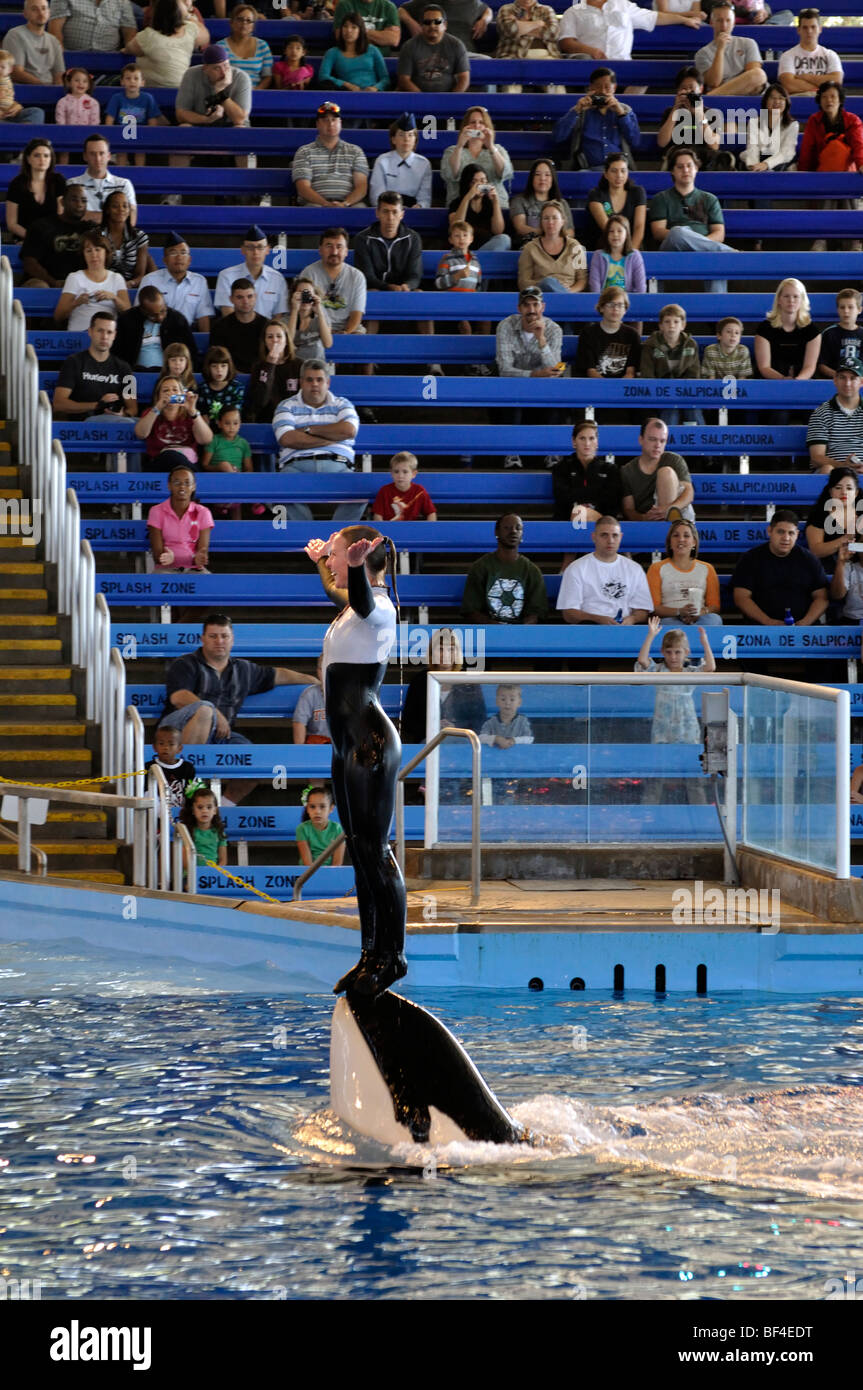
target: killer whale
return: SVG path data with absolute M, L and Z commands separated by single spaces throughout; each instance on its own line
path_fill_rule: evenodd
M 486 1141 L 502 1144 L 528 1141 L 527 1132 L 501 1105 L 462 1046 L 440 1021 L 425 1009 L 388 990 L 371 1000 L 352 993 L 337 1000 L 331 1024 L 330 1075 L 331 1106 L 339 1118 L 359 1133 L 389 1145 L 412 1141 L 445 1144 L 461 1140 Z

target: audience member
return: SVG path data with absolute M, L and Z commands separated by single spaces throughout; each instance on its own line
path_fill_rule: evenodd
M 290 473 L 334 474 L 352 471 L 354 462 L 354 443 L 359 427 L 359 419 L 355 408 L 347 398 L 333 395 L 329 389 L 330 378 L 326 362 L 310 358 L 301 365 L 299 394 L 282 401 L 276 409 L 273 420 L 273 430 L 280 450 L 278 462 L 279 471 Z M 342 523 L 359 520 L 365 509 L 365 501 L 338 503 L 332 519 Z M 311 509 L 304 504 L 292 503 L 286 506 L 286 516 L 292 520 L 312 520 Z
M 14 55 L 7 50 L 0 48 L 0 121 L 24 124 L 45 123 L 45 113 L 40 107 L 25 107 L 17 100 L 11 76 L 15 63 Z
M 733 36 L 735 13 L 733 0 L 718 0 L 711 10 L 710 19 L 714 36 L 711 42 L 696 51 L 694 61 L 709 96 L 759 94 L 768 83 L 758 46 L 752 39 Z
M 241 410 L 245 390 L 237 375 L 237 370 L 229 350 L 223 346 L 211 346 L 205 355 L 201 371 L 202 381 L 199 400 L 199 410 L 212 428 L 216 428 L 223 412 L 230 408 Z
M 819 9 L 806 8 L 798 13 L 799 44 L 780 55 L 777 75 L 779 83 L 789 95 L 798 94 L 812 94 L 826 81 L 842 84 L 844 78 L 844 72 L 840 58 L 836 52 L 819 44 L 822 22 Z
M 441 8 L 446 19 L 448 35 L 463 44 L 469 54 L 477 53 L 477 44 L 482 38 L 493 16 L 490 8 L 481 0 L 443 0 Z M 425 0 L 409 0 L 409 3 L 400 6 L 398 12 L 401 23 L 408 30 L 410 38 L 420 38 L 423 34 L 422 19 L 427 7 Z
M 334 24 L 338 26 L 349 12 L 356 12 L 363 19 L 370 42 L 379 49 L 383 57 L 387 57 L 401 43 L 401 32 L 398 11 L 392 0 L 339 0 L 334 16 Z
M 470 64 L 467 50 L 463 42 L 447 33 L 446 14 L 439 4 L 424 4 L 420 20 L 421 33 L 404 44 L 398 56 L 397 82 L 398 90 L 414 92 L 466 92 L 470 81 Z
M 665 558 L 653 563 L 647 571 L 647 580 L 653 602 L 653 609 L 662 628 L 680 624 L 721 625 L 719 580 L 714 566 L 698 558 L 699 538 L 695 523 L 682 519 L 673 522 L 666 537 Z
M 676 303 L 661 308 L 659 319 L 659 329 L 648 337 L 642 347 L 640 363 L 640 375 L 645 378 L 682 380 L 699 378 L 701 374 L 697 342 L 685 330 L 687 318 L 684 308 Z M 704 424 L 703 414 L 697 407 L 690 405 L 662 410 L 660 417 L 667 424 L 678 424 L 681 420 Z
M 19 172 L 9 181 L 6 194 L 5 215 L 6 229 L 9 235 L 24 239 L 32 226 L 38 221 L 61 216 L 61 200 L 66 187 L 66 179 L 56 171 L 56 158 L 52 143 L 43 137 L 36 137 L 27 142 L 21 155 Z
M 179 381 L 183 391 L 191 390 L 196 391 L 197 385 L 193 367 L 193 358 L 188 347 L 185 343 L 169 343 L 164 350 L 164 364 L 159 374 L 159 379 L 169 376 Z
M 595 421 L 584 419 L 574 425 L 572 431 L 573 452 L 553 467 L 551 474 L 554 501 L 553 520 L 568 521 L 580 528 L 605 516 L 617 517 L 622 510 L 619 470 L 614 462 L 598 453 L 598 430 Z
M 748 347 L 742 343 L 743 325 L 740 319 L 729 315 L 718 322 L 716 328 L 717 342 L 708 344 L 705 349 L 701 365 L 701 376 L 706 379 L 750 379 L 753 375 L 753 365 Z
M 416 673 L 409 680 L 402 714 L 401 735 L 405 743 L 424 743 L 427 737 L 427 672 L 460 672 L 466 668 L 461 639 L 457 631 L 446 627 L 432 631 L 429 643 L 427 668 Z M 440 681 L 440 728 L 454 727 L 467 728 L 479 733 L 486 716 L 485 702 L 480 684 L 458 684 L 450 686 Z
M 823 83 L 813 95 L 819 110 L 809 118 L 802 138 L 797 167 L 802 171 L 842 172 L 855 173 L 863 168 L 863 121 L 856 115 L 845 110 L 845 92 L 840 84 L 830 81 Z M 856 208 L 856 201 L 841 199 L 821 201 L 821 208 Z M 858 253 L 863 251 L 863 240 L 855 238 L 846 243 L 846 249 Z M 813 252 L 824 252 L 827 248 L 826 238 L 816 238 L 811 247 Z
M 297 150 L 292 163 L 292 179 L 298 204 L 334 207 L 364 205 L 368 187 L 368 161 L 360 147 L 341 140 L 341 108 L 334 102 L 326 101 L 318 108 L 316 120 L 317 134 L 315 140 Z
M 539 235 L 540 227 L 539 221 L 541 211 L 548 201 L 556 201 L 563 208 L 566 229 L 573 230 L 571 210 L 560 191 L 554 163 L 546 158 L 539 158 L 533 162 L 528 172 L 525 191 L 513 197 L 510 204 L 510 220 L 519 245 L 523 245 L 532 238 Z
M 808 294 L 802 282 L 793 278 L 782 280 L 777 289 L 771 310 L 755 330 L 754 353 L 759 375 L 766 379 L 809 379 L 814 376 L 818 360 L 821 342 L 821 330 L 812 322 Z
M 376 495 L 373 505 L 373 520 L 377 522 L 384 521 L 414 520 L 437 521 L 437 514 L 435 506 L 426 489 L 416 481 L 418 461 L 415 455 L 407 450 L 394 454 L 390 462 L 391 482 L 381 487 Z
M 23 7 L 24 24 L 8 29 L 4 37 L 3 47 L 13 55 L 14 63 L 11 73 L 12 83 L 35 85 L 60 85 L 65 67 L 63 50 L 55 37 L 45 30 L 50 15 L 48 0 L 25 0 Z
M 537 623 L 546 620 L 548 603 L 544 579 L 537 565 L 518 553 L 524 532 L 522 519 L 516 514 L 506 514 L 496 521 L 494 531 L 497 542 L 497 551 L 477 559 L 468 569 L 460 612 L 467 622 L 484 624 Z
M 559 59 L 561 55 L 557 42 L 559 22 L 557 15 L 551 6 L 538 3 L 534 0 L 510 0 L 498 9 L 496 16 L 498 45 L 494 55 L 496 59 L 530 59 L 534 61 L 550 58 Z M 521 90 L 511 86 L 509 90 Z
M 163 773 L 167 785 L 169 804 L 172 810 L 179 810 L 184 802 L 186 789 L 190 782 L 197 781 L 197 772 L 193 763 L 182 757 L 183 745 L 179 731 L 166 727 L 155 731 L 152 741 L 154 757 L 144 763 L 145 771 L 156 765 Z
M 182 383 L 175 378 L 163 377 L 156 384 L 152 405 L 136 420 L 135 437 L 146 441 L 146 456 L 144 464 L 145 471 L 164 471 L 179 461 L 197 467 L 199 447 L 210 444 L 212 438 L 211 428 L 198 409 L 198 397 L 195 388 L 183 390 Z
M 108 248 L 109 268 L 121 274 L 129 288 L 137 288 L 147 270 L 156 270 L 149 252 L 149 237 L 142 229 L 131 226 L 130 217 L 131 210 L 125 191 L 117 189 L 107 195 L 103 205 L 103 215 L 102 234 Z
M 496 687 L 496 701 L 497 713 L 486 719 L 482 725 L 480 735 L 481 742 L 489 746 L 507 750 L 517 744 L 533 745 L 534 737 L 530 722 L 524 714 L 519 713 L 522 697 L 520 685 L 505 683 Z
M 833 574 L 843 542 L 857 542 L 863 525 L 861 514 L 861 491 L 859 474 L 853 466 L 840 465 L 831 469 L 822 489 L 807 515 L 805 535 L 807 548 L 822 564 L 826 573 Z
M 112 157 L 109 142 L 99 134 L 93 133 L 85 138 L 83 145 L 83 157 L 86 167 L 84 172 L 69 179 L 67 184 L 83 186 L 87 199 L 87 219 L 97 224 L 102 223 L 102 212 L 107 195 L 116 190 L 122 190 L 126 195 L 130 206 L 129 221 L 133 227 L 137 222 L 137 206 L 134 188 L 130 179 L 108 172 L 108 164 Z
M 651 728 L 651 745 L 702 745 L 702 735 L 692 687 L 675 683 L 656 686 L 654 694 L 654 707 Z M 699 659 L 692 658 L 688 637 L 682 629 L 672 628 L 666 631 L 662 640 L 660 661 L 650 658 L 650 648 L 661 627 L 659 619 L 652 615 L 648 621 L 648 633 L 640 649 L 634 670 L 658 673 L 679 674 L 685 671 L 715 672 L 716 666 L 704 626 L 698 628 L 704 655 Z M 662 776 L 650 778 L 645 799 L 646 804 L 673 802 L 678 805 L 684 800 L 693 805 L 704 805 L 707 800 L 707 792 L 702 778 L 696 775 L 672 778 Z
M 588 287 L 595 292 L 613 288 L 639 293 L 647 290 L 646 272 L 641 252 L 633 249 L 629 223 L 624 215 L 612 214 L 606 221 L 599 238 L 598 248 L 591 255 Z
M 214 521 L 212 512 L 196 500 L 196 474 L 187 464 L 177 463 L 170 468 L 167 481 L 169 498 L 150 508 L 147 517 L 148 536 L 155 572 L 181 572 L 189 570 L 209 574 L 209 550 Z
M 56 420 L 76 420 L 106 416 L 115 418 L 119 415 L 136 416 L 138 407 L 134 374 L 129 363 L 112 352 L 118 324 L 112 313 L 97 309 L 87 327 L 89 347 L 66 358 L 59 371 L 53 397 L 53 412 Z
M 249 117 L 252 105 L 252 85 L 246 72 L 232 68 L 229 51 L 222 45 L 212 44 L 204 50 L 201 64 L 188 68 L 178 87 L 175 109 L 176 118 L 179 125 L 240 127 L 249 125 Z M 182 159 L 188 164 L 188 156 L 172 156 L 172 159 Z M 245 160 L 245 155 L 236 158 Z
M 639 431 L 640 455 L 621 466 L 622 505 L 624 517 L 629 521 L 695 520 L 692 504 L 694 493 L 688 466 L 680 454 L 667 450 L 668 428 L 664 421 L 654 417 L 644 423 Z
M 487 109 L 482 106 L 469 106 L 463 115 L 457 143 L 446 148 L 441 157 L 440 172 L 445 184 L 444 201 L 449 206 L 459 193 L 462 173 L 467 165 L 475 165 L 483 171 L 486 185 L 494 186 L 500 208 L 507 209 L 510 197 L 505 182 L 513 178 L 513 169 L 509 155 L 504 147 L 496 143 L 495 129 Z
M 313 786 L 304 791 L 301 798 L 304 807 L 303 816 L 297 827 L 296 838 L 300 863 L 308 868 L 321 857 L 332 843 L 344 833 L 341 824 L 333 815 L 335 808 L 334 794 L 329 786 Z M 345 845 L 342 841 L 322 863 L 326 866 L 341 866 L 344 861 Z
M 700 20 L 685 14 L 667 13 L 647 9 L 629 0 L 574 0 L 574 4 L 561 15 L 558 32 L 559 47 L 564 54 L 585 56 L 597 61 L 628 61 L 631 57 L 635 29 L 651 31 L 658 25 L 681 24 L 694 28 L 700 27 Z
M 217 420 L 211 422 L 215 432 L 212 443 L 204 450 L 201 460 L 202 471 L 209 472 L 240 473 L 254 471 L 251 448 L 247 440 L 239 434 L 243 424 L 240 407 L 227 404 L 219 413 Z M 241 520 L 242 509 L 239 503 L 219 509 L 221 513 L 234 520 Z
M 472 226 L 466 221 L 450 221 L 449 238 L 451 250 L 443 254 L 438 264 L 435 280 L 435 289 L 441 291 L 452 291 L 460 293 L 472 293 L 478 290 L 482 279 L 482 272 L 479 260 L 470 250 L 475 235 Z M 490 370 L 485 363 L 473 363 L 468 368 L 468 374 L 481 375 L 490 375 Z M 460 333 L 468 335 L 472 334 L 472 326 L 469 320 L 459 320 L 457 326 Z
M 254 33 L 257 20 L 257 11 L 253 5 L 236 4 L 230 14 L 231 33 L 225 40 L 232 71 L 244 73 L 249 79 L 252 89 L 261 91 L 269 88 L 272 83 L 273 55 L 268 43 Z
M 294 343 L 296 355 L 301 362 L 313 358 L 324 358 L 333 345 L 333 338 L 329 315 L 317 286 L 311 279 L 300 276 L 292 283 L 287 325 L 288 331 Z
M 168 307 L 180 313 L 195 331 L 208 333 L 214 312 L 211 296 L 205 277 L 191 270 L 191 253 L 185 239 L 175 232 L 170 232 L 163 253 L 164 267 L 144 275 L 139 288 L 152 285 L 162 293 Z
M 679 70 L 675 82 L 675 99 L 673 104 L 664 110 L 656 137 L 657 147 L 662 157 L 661 168 L 667 168 L 667 156 L 676 147 L 682 145 L 687 147 L 700 146 L 703 171 L 716 168 L 733 169 L 736 162 L 733 154 L 721 151 L 719 138 L 712 123 L 706 118 L 703 97 L 704 88 L 697 67 L 685 66 Z
M 704 251 L 730 254 L 735 249 L 724 244 L 725 228 L 722 210 L 716 195 L 697 188 L 695 182 L 700 162 L 698 155 L 692 150 L 681 147 L 673 151 L 668 160 L 668 169 L 672 179 L 672 187 L 657 194 L 651 199 L 648 210 L 651 232 L 661 251 Z M 707 293 L 722 294 L 727 293 L 727 282 L 723 280 L 707 281 Z
M 362 322 L 365 310 L 367 293 L 365 277 L 359 269 L 347 264 L 349 241 L 347 232 L 341 226 L 324 229 L 319 238 L 319 259 L 303 269 L 301 277 L 312 282 L 320 292 L 322 305 L 326 309 L 331 329 L 335 332 L 349 334 L 366 332 Z
M 845 288 L 839 292 L 836 299 L 838 322 L 823 331 L 818 368 L 818 375 L 826 377 L 834 377 L 840 365 L 863 357 L 863 327 L 857 326 L 863 300 L 859 289 Z
M 863 570 L 860 553 L 851 551 L 849 539 L 843 536 L 837 553 L 835 569 L 830 584 L 830 599 L 840 606 L 835 618 L 839 624 L 858 625 L 863 621 Z
M 384 91 L 389 87 L 390 81 L 385 62 L 379 47 L 370 44 L 362 17 L 355 10 L 346 14 L 335 28 L 335 46 L 328 49 L 322 58 L 318 73 L 318 86 L 323 89 L 332 88 L 348 91 Z
M 266 234 L 260 226 L 253 225 L 246 230 L 241 246 L 244 261 L 221 270 L 218 277 L 215 294 L 215 306 L 225 315 L 229 313 L 232 300 L 232 288 L 238 279 L 249 279 L 255 291 L 255 309 L 267 319 L 287 311 L 287 292 L 285 279 L 281 273 L 266 264 L 270 248 Z
M 51 0 L 48 30 L 64 50 L 74 52 L 117 52 L 135 37 L 138 28 L 130 0 Z
M 593 190 L 587 195 L 587 210 L 590 220 L 587 225 L 586 241 L 590 249 L 594 248 L 609 219 L 615 214 L 625 216 L 630 226 L 632 246 L 635 251 L 642 247 L 646 226 L 647 205 L 645 189 L 631 180 L 629 163 L 624 155 L 612 153 L 605 161 L 603 175 Z
M 863 468 L 863 406 L 860 399 L 860 392 L 863 385 L 863 361 L 854 359 L 841 365 L 834 375 L 836 394 L 817 408 L 810 416 L 807 431 L 807 445 L 809 449 L 811 469 L 819 473 L 827 473 L 837 466 L 849 466 L 858 474 Z
M 93 87 L 93 78 L 84 67 L 71 67 L 63 74 L 63 84 L 65 95 L 55 104 L 55 123 L 59 125 L 99 125 L 101 120 L 101 110 L 98 100 L 90 94 Z
M 166 348 L 180 342 L 186 347 L 193 361 L 196 354 L 194 339 L 186 319 L 175 310 L 168 309 L 163 296 L 153 285 L 140 289 L 135 305 L 119 316 L 117 327 L 116 348 L 118 355 L 131 363 L 136 368 L 144 370 L 161 370 L 166 361 Z
M 571 624 L 586 623 L 605 625 L 622 624 L 631 625 L 643 623 L 652 608 L 652 600 L 644 572 L 636 562 L 619 554 L 623 531 L 615 517 L 606 514 L 595 523 L 592 535 L 594 549 L 571 563 L 564 571 L 557 601 L 557 609 L 562 612 L 564 621 Z
M 135 58 L 142 73 L 145 87 L 179 87 L 184 79 L 196 48 L 206 48 L 210 41 L 207 29 L 191 15 L 191 7 L 186 0 L 155 0 L 150 25 L 127 40 L 123 52 Z
M 297 355 L 291 334 L 283 319 L 275 318 L 266 324 L 262 335 L 258 357 L 251 370 L 243 404 L 243 417 L 251 423 L 271 423 L 276 407 L 281 400 L 294 395 L 299 391 L 301 361 Z
M 496 359 L 499 376 L 530 377 L 550 377 L 562 374 L 562 331 L 558 325 L 544 316 L 544 300 L 542 290 L 536 286 L 527 286 L 519 293 L 518 312 L 500 321 L 496 331 Z
M 418 134 L 416 119 L 412 112 L 406 112 L 389 126 L 389 137 L 392 149 L 378 156 L 373 166 L 368 190 L 371 202 L 376 206 L 381 192 L 392 191 L 400 193 L 404 206 L 428 208 L 432 202 L 432 166 L 428 159 L 416 153 Z
M 52 212 L 34 222 L 28 231 L 21 249 L 21 261 L 26 286 L 33 288 L 62 288 L 66 278 L 81 266 L 83 255 L 82 241 L 84 234 L 93 227 L 85 216 L 87 207 L 85 191 L 79 186 L 68 186 L 59 201 L 61 210 L 58 216 Z
M 622 322 L 630 303 L 627 291 L 616 286 L 609 286 L 601 291 L 596 307 L 600 317 L 599 322 L 585 325 L 581 328 L 573 372 L 574 376 L 600 378 L 633 378 L 636 374 L 642 350 L 640 336 L 635 329 Z
M 357 234 L 354 244 L 354 266 L 365 278 L 367 286 L 372 291 L 409 292 L 419 290 L 422 278 L 422 243 L 418 233 L 404 224 L 404 207 L 400 195 L 395 192 L 386 192 L 380 195 L 377 206 L 377 221 Z M 420 332 L 433 335 L 434 327 L 432 320 L 422 320 L 418 324 Z M 378 333 L 379 323 L 376 319 L 366 322 L 366 332 Z M 433 374 L 443 374 L 439 364 L 433 364 Z M 368 363 L 369 374 L 374 368 Z
M 314 70 L 306 60 L 306 45 L 301 36 L 294 34 L 289 37 L 284 46 L 283 57 L 274 63 L 273 68 L 274 83 L 277 90 L 305 90 L 314 76 Z
M 459 195 L 448 203 L 449 223 L 467 221 L 473 228 L 478 249 L 484 249 L 489 252 L 509 249 L 511 243 L 509 235 L 504 232 L 505 222 L 495 186 L 488 183 L 485 174 L 478 164 L 467 164 L 462 171 Z
M 803 547 L 797 546 L 799 527 L 797 514 L 788 509 L 779 508 L 767 526 L 767 542 L 748 550 L 739 559 L 732 579 L 734 604 L 748 621 L 762 625 L 782 626 L 786 624 L 811 625 L 818 621 L 828 606 L 828 578 L 819 560 Z
M 738 157 L 741 165 L 753 172 L 782 171 L 796 166 L 799 123 L 792 118 L 790 96 L 778 83 L 771 83 L 762 95 L 761 112 L 767 112 L 766 118 L 762 115 L 757 123 L 750 122 L 746 147 Z
M 100 230 L 92 228 L 82 236 L 82 252 L 84 267 L 71 273 L 64 283 L 62 292 L 54 310 L 54 323 L 73 332 L 85 329 L 96 311 L 113 303 L 117 315 L 129 308 L 130 302 L 124 279 L 121 275 L 107 269 L 108 249 Z
M 591 72 L 587 91 L 554 127 L 553 138 L 555 142 L 568 147 L 569 168 L 602 170 L 611 154 L 624 154 L 630 162 L 640 142 L 640 133 L 637 119 L 631 107 L 616 98 L 617 82 L 616 74 L 606 66 Z
M 322 656 L 317 657 L 315 680 L 303 689 L 295 706 L 292 719 L 292 740 L 294 744 L 326 745 L 332 742 L 326 717 L 326 705 L 322 682 Z
M 105 125 L 121 124 L 124 134 L 146 126 L 152 127 L 166 123 L 152 94 L 148 92 L 142 92 L 143 72 L 135 63 L 129 63 L 122 69 L 120 77 L 122 91 L 116 91 L 107 98 L 103 114 L 103 121 Z M 137 153 L 132 157 L 135 165 L 141 167 L 146 164 L 146 154 Z M 120 154 L 114 158 L 118 165 L 128 163 L 128 155 Z
M 520 254 L 518 265 L 518 288 L 522 290 L 534 284 L 546 293 L 579 292 L 585 288 L 587 281 L 587 260 L 584 248 L 571 232 L 567 231 L 562 206 L 550 201 L 543 207 L 540 217 L 540 235 L 527 241 Z
M 260 339 L 267 322 L 266 316 L 255 311 L 255 289 L 250 279 L 242 277 L 234 281 L 231 287 L 231 312 L 215 320 L 210 336 L 210 347 L 218 346 L 227 348 L 237 369 L 242 372 L 250 371 L 259 351 Z

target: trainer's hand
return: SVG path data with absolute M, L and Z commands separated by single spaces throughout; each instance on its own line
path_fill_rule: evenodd
M 367 538 L 363 538 L 355 542 L 347 549 L 346 556 L 349 567 L 358 567 L 364 563 L 367 556 L 381 542 Z
M 322 559 L 327 557 L 330 552 L 330 542 L 318 538 L 314 538 L 308 542 L 303 550 L 315 565 Z

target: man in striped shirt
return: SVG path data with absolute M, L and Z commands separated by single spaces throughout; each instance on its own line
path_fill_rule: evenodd
M 65 50 L 77 52 L 116 52 L 135 38 L 137 27 L 130 0 L 51 0 L 48 32 L 54 36 Z
M 292 177 L 298 204 L 337 207 L 365 205 L 369 168 L 366 156 L 361 147 L 341 140 L 342 126 L 340 108 L 337 103 L 326 101 L 318 109 L 316 120 L 317 136 L 313 142 L 297 149 L 292 166 Z
M 274 414 L 273 429 L 280 450 L 278 465 L 280 471 L 291 473 L 344 473 L 352 470 L 354 461 L 354 442 L 359 426 L 357 411 L 348 399 L 332 395 L 329 389 L 329 374 L 326 363 L 319 359 L 308 359 L 301 367 L 299 393 L 282 401 Z M 337 504 L 332 520 L 342 523 L 360 520 L 367 503 L 363 500 Z M 286 507 L 287 519 L 312 521 L 311 509 L 304 504 L 294 503 Z
M 849 466 L 859 473 L 863 470 L 863 407 L 860 400 L 860 392 L 863 385 L 863 362 L 856 358 L 850 362 L 843 363 L 835 373 L 836 394 L 817 408 L 810 417 L 807 433 L 807 445 L 809 449 L 811 468 L 817 473 L 829 473 L 833 467 Z

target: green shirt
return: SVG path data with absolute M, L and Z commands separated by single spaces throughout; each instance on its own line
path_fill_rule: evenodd
M 352 12 L 358 13 L 364 20 L 367 30 L 381 30 L 393 26 L 400 27 L 400 21 L 396 5 L 390 0 L 356 0 L 340 0 L 334 15 L 334 28 L 338 27 L 346 16 Z M 391 46 L 375 45 L 383 57 L 389 56 L 392 50 Z
M 249 443 L 240 436 L 230 440 L 217 433 L 213 437 L 211 448 L 212 452 L 209 467 L 217 466 L 225 461 L 229 462 L 234 470 L 238 472 L 243 471 L 245 461 L 252 458 Z
M 330 818 L 323 831 L 319 831 L 310 820 L 301 821 L 297 828 L 296 837 L 298 841 L 305 841 L 309 846 L 311 854 L 312 862 L 342 833 L 342 828 L 336 820 Z M 331 856 L 326 862 L 331 863 Z
M 684 226 L 705 236 L 709 235 L 710 225 L 724 224 L 724 218 L 720 204 L 715 195 L 696 188 L 683 198 L 673 186 L 655 195 L 648 204 L 648 222 L 665 221 L 669 230 L 677 226 Z
M 535 564 L 521 555 L 512 563 L 503 563 L 495 552 L 479 558 L 468 570 L 463 596 L 461 611 L 464 616 L 480 611 L 499 623 L 520 623 L 531 617 L 544 622 L 548 611 L 547 594 L 542 573 Z
M 218 864 L 218 852 L 220 847 L 227 844 L 225 837 L 215 828 L 204 830 L 196 826 L 192 832 L 193 841 L 197 852 L 197 864 L 200 868 L 208 861 Z

